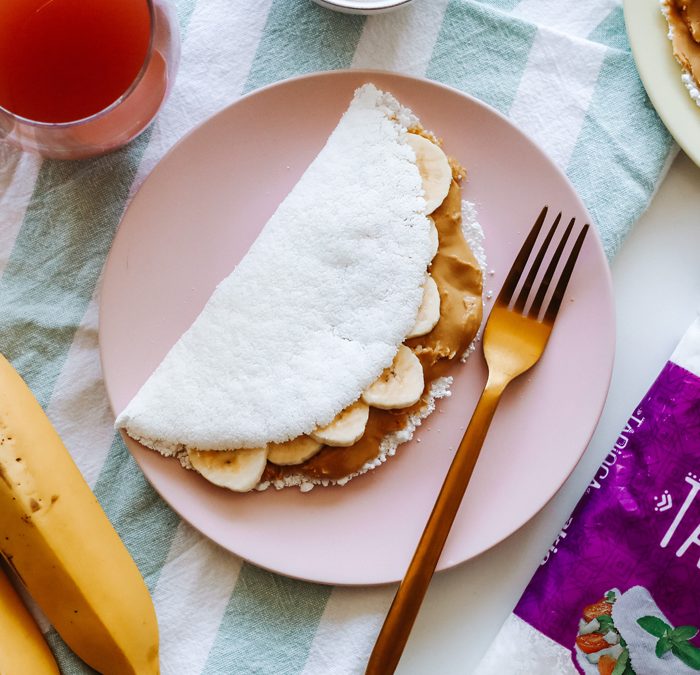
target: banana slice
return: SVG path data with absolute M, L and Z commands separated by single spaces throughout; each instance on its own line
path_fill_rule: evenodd
M 439 240 L 438 231 L 434 221 L 430 216 L 427 217 L 430 222 L 430 230 L 429 234 L 432 253 L 431 256 L 431 262 L 434 258 L 438 251 L 439 245 Z
M 265 468 L 267 459 L 267 448 L 246 448 L 230 451 L 201 451 L 189 450 L 188 455 L 192 466 L 207 480 L 221 487 L 238 492 L 246 492 L 251 490 L 258 484 Z
M 411 406 L 419 400 L 423 392 L 424 382 L 422 365 L 416 355 L 406 345 L 401 345 L 391 366 L 385 369 L 380 378 L 367 388 L 362 395 L 362 399 L 371 406 L 383 409 L 396 409 Z
M 309 436 L 303 435 L 283 443 L 269 443 L 267 459 L 271 462 L 278 465 L 293 465 L 300 464 L 318 453 L 323 445 Z
M 452 173 L 449 163 L 445 154 L 436 144 L 417 134 L 409 133 L 407 137 L 407 142 L 415 152 L 417 166 L 421 175 L 426 203 L 426 214 L 430 214 L 441 205 L 448 193 L 452 178 Z
M 364 402 L 360 400 L 339 413 L 329 425 L 317 429 L 311 433 L 311 437 L 320 443 L 335 447 L 347 447 L 352 445 L 360 439 L 364 433 L 369 413 L 369 406 Z
M 415 325 L 406 337 L 410 338 L 422 336 L 427 334 L 433 329 L 440 319 L 440 294 L 436 283 L 432 277 L 428 275 L 424 288 L 422 302 L 418 312 Z

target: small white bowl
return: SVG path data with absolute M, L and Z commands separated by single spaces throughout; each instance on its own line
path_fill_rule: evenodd
M 413 0 L 313 0 L 321 6 L 340 12 L 352 14 L 365 14 L 367 15 L 392 11 L 401 7 L 408 5 Z

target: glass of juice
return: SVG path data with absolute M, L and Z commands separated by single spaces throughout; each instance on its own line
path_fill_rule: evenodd
M 0 0 L 0 139 L 50 158 L 75 159 L 103 154 L 126 144 L 146 128 L 159 110 L 173 83 L 179 60 L 180 45 L 176 16 L 168 0 Z

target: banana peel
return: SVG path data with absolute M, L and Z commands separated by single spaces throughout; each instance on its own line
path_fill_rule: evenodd
M 158 630 L 154 606 L 139 571 L 41 407 L 25 383 L 6 359 L 0 355 L 0 552 L 69 647 L 90 666 L 106 675 L 150 675 L 159 673 Z
M 0 674 L 5 675 L 61 675 L 51 652 L 34 620 L 5 574 L 0 569 Z

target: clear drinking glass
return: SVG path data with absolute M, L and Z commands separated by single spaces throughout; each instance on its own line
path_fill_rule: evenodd
M 131 2 L 142 2 L 147 4 L 150 17 L 150 38 L 144 61 L 139 72 L 129 87 L 113 102 L 100 110 L 83 118 L 69 121 L 49 122 L 22 117 L 3 107 L 0 100 L 0 138 L 24 150 L 36 152 L 47 158 L 68 159 L 84 158 L 107 153 L 124 145 L 143 132 L 153 119 L 165 100 L 173 84 L 180 58 L 180 44 L 177 20 L 173 7 L 168 0 L 124 0 Z M 99 0 L 83 0 L 87 2 L 99 2 Z

